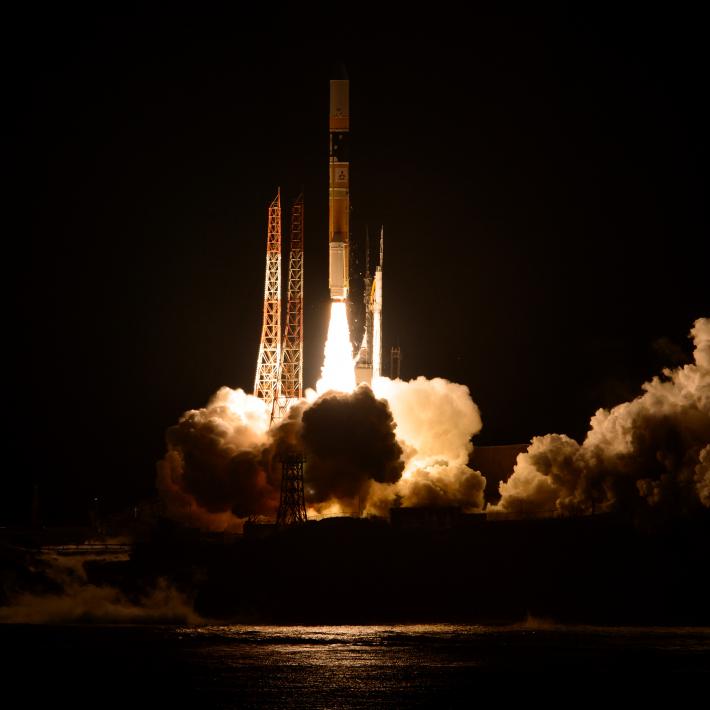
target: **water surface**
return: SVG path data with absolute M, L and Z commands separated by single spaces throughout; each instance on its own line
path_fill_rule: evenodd
M 7 668 L 11 681 L 34 684 L 36 692 L 50 691 L 53 697 L 74 695 L 75 706 L 129 702 L 192 703 L 197 707 L 247 707 L 358 708 L 384 706 L 399 707 L 463 707 L 479 692 L 483 675 L 490 671 L 503 673 L 510 678 L 519 672 L 550 674 L 551 679 L 582 673 L 596 678 L 601 672 L 664 677 L 675 671 L 710 671 L 710 629 L 566 627 L 534 622 L 516 626 L 423 625 L 298 627 L 248 626 L 149 627 L 143 626 L 3 626 L 0 631 L 4 649 L 13 649 Z M 501 693 L 516 692 L 515 682 L 502 680 Z

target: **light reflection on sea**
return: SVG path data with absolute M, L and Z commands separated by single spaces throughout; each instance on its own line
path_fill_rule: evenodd
M 7 678 L 39 693 L 43 688 L 58 696 L 80 687 L 87 704 L 74 703 L 74 707 L 94 707 L 89 701 L 95 697 L 103 701 L 109 688 L 112 701 L 147 704 L 217 708 L 295 707 L 300 708 L 437 707 L 465 707 L 480 691 L 483 672 L 503 672 L 508 676 L 520 672 L 586 675 L 594 680 L 585 684 L 585 694 L 599 688 L 599 673 L 613 671 L 629 678 L 639 673 L 657 682 L 675 671 L 710 671 L 710 628 L 656 628 L 564 626 L 534 620 L 515 626 L 438 625 L 358 626 L 272 626 L 208 625 L 192 627 L 142 626 L 5 626 L 0 629 L 0 642 L 13 651 L 6 662 Z M 500 690 L 505 693 L 527 690 L 526 686 L 507 682 Z M 30 673 L 32 686 L 20 680 L 22 672 Z M 657 685 L 638 684 L 650 693 Z
M 403 690 L 410 700 L 432 698 L 438 693 L 467 687 L 479 671 L 542 671 L 554 669 L 620 672 L 662 670 L 710 670 L 710 629 L 561 626 L 543 621 L 531 620 L 523 624 L 511 626 L 455 625 L 341 626 L 206 626 L 180 629 L 183 638 L 193 640 L 226 676 L 231 672 L 248 673 L 260 668 L 268 668 L 271 679 L 281 686 L 339 694 L 358 705 L 349 693 L 367 691 L 362 701 L 397 697 Z

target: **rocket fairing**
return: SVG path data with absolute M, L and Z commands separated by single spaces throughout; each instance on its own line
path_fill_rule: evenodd
M 349 283 L 349 165 L 348 148 L 349 126 L 349 81 L 345 79 L 330 80 L 329 163 L 329 285 L 331 300 L 344 300 L 348 299 Z

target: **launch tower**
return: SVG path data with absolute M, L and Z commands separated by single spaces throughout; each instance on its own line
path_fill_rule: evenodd
M 304 211 L 303 195 L 301 194 L 293 204 L 291 213 L 290 252 L 289 257 L 288 290 L 285 328 L 281 353 L 280 382 L 280 392 L 276 401 L 273 419 L 278 421 L 284 417 L 290 407 L 302 397 L 303 381 L 303 293 L 304 283 L 303 260 L 304 233 L 303 229 Z
M 303 221 L 304 207 L 303 194 L 298 197 L 292 206 L 291 221 L 288 290 L 285 330 L 281 343 L 281 207 L 280 189 L 268 209 L 268 228 L 265 283 L 262 331 L 254 387 L 254 395 L 264 400 L 271 414 L 271 423 L 282 419 L 290 407 L 302 397 L 303 359 Z
M 273 415 L 274 402 L 279 398 L 281 353 L 281 299 L 280 295 L 281 277 L 281 206 L 279 189 L 268 210 L 268 231 L 262 332 L 255 379 L 254 396 L 262 398 Z
M 306 514 L 303 475 L 304 458 L 293 452 L 282 457 L 281 462 L 282 472 L 280 502 L 276 522 L 277 526 L 282 527 L 306 522 L 307 518 Z

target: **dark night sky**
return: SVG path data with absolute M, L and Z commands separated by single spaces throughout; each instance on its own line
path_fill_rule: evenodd
M 689 355 L 688 331 L 695 317 L 710 315 L 708 272 L 706 175 L 707 157 L 707 45 L 699 16 L 682 14 L 443 18 L 395 20 L 369 15 L 346 22 L 332 16 L 211 14 L 196 10 L 161 14 L 139 10 L 43 13 L 7 18 L 11 56 L 9 149 L 17 258 L 10 297 L 17 315 L 11 439 L 17 463 L 7 465 L 4 520 L 27 519 L 31 481 L 40 481 L 47 519 L 81 519 L 93 494 L 113 509 L 152 492 L 165 429 L 186 409 L 200 407 L 219 386 L 252 387 L 260 331 L 267 204 L 280 184 L 287 200 L 304 187 L 306 203 L 306 385 L 313 385 L 321 362 L 327 303 L 327 146 L 328 80 L 333 62 L 345 61 L 351 80 L 352 232 L 361 252 L 365 226 L 386 226 L 385 345 L 401 344 L 403 377 L 441 376 L 469 385 L 485 424 L 478 443 L 511 443 L 553 431 L 580 437 L 592 412 L 637 395 L 644 379 Z

